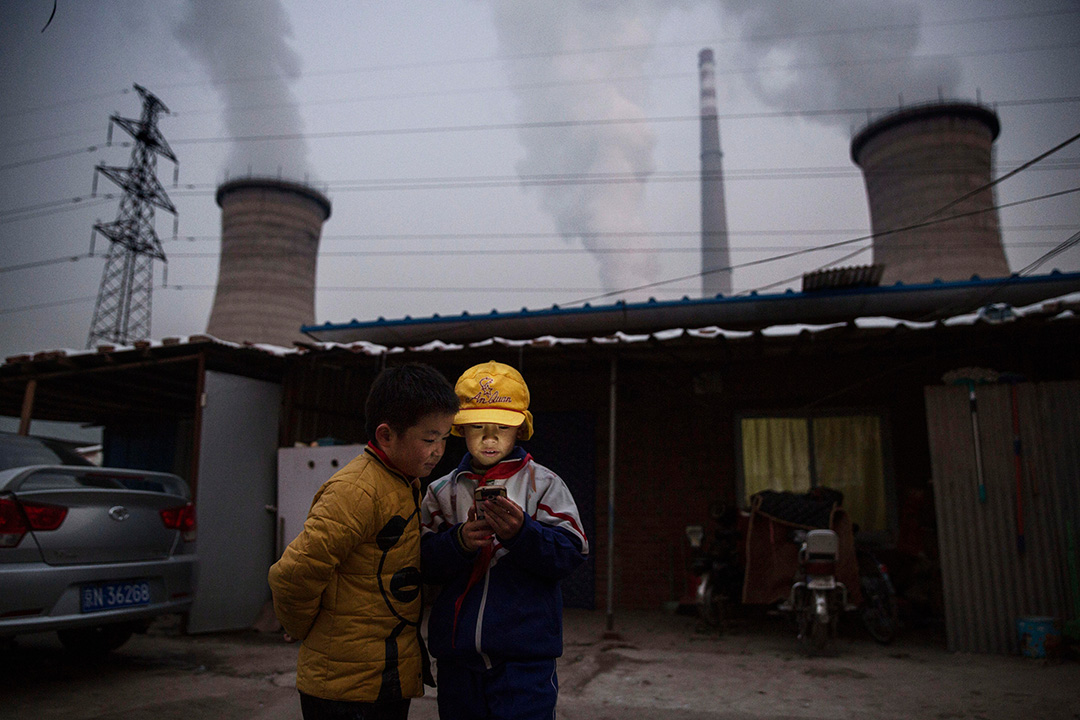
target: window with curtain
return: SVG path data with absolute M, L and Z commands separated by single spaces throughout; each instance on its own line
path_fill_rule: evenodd
M 743 503 L 748 504 L 750 495 L 762 490 L 805 492 L 813 487 L 826 486 L 843 492 L 845 508 L 852 520 L 868 531 L 887 531 L 886 500 L 880 418 L 874 415 L 837 416 L 808 417 L 745 417 L 740 422 L 743 481 Z

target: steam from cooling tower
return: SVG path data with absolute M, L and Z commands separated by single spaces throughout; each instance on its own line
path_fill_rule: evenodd
M 520 115 L 525 122 L 619 120 L 644 120 L 644 83 L 631 81 L 581 82 L 608 78 L 644 75 L 644 65 L 664 4 L 647 0 L 624 0 L 602 3 L 579 0 L 540 3 L 535 0 L 497 0 L 491 4 L 499 41 L 508 61 L 512 85 L 527 85 L 531 89 L 518 97 Z M 516 168 L 521 175 L 594 176 L 609 174 L 641 176 L 640 183 L 606 183 L 599 179 L 542 186 L 540 204 L 567 242 L 579 239 L 586 249 L 596 253 L 601 281 L 606 290 L 617 290 L 650 283 L 658 279 L 657 259 L 646 253 L 607 253 L 603 251 L 650 244 L 644 212 L 646 177 L 654 171 L 653 151 L 656 138 L 646 122 L 621 122 L 608 125 L 583 125 L 555 129 L 531 128 L 521 132 L 520 139 L 527 153 Z M 589 53 L 589 48 L 633 47 L 619 52 Z
M 925 102 L 953 92 L 961 74 L 958 60 L 947 57 L 917 57 L 920 32 L 920 9 L 913 3 L 885 0 L 721 0 L 722 18 L 736 22 L 742 37 L 740 65 L 759 68 L 763 71 L 745 75 L 745 81 L 755 94 L 770 106 L 786 109 L 895 107 L 901 95 L 905 102 Z M 848 127 L 848 117 L 830 115 L 811 118 Z
M 225 133 L 235 139 L 269 134 L 277 138 L 272 142 L 236 142 L 230 149 L 225 168 L 227 174 L 301 178 L 308 176 L 307 147 L 302 135 L 303 123 L 289 83 L 300 77 L 301 59 L 287 43 L 293 32 L 284 8 L 276 0 L 254 3 L 214 0 L 187 0 L 184 15 L 174 28 L 174 34 L 196 60 L 203 65 L 224 104 Z
M 613 291 L 657 281 L 658 265 L 647 253 L 605 252 L 633 248 L 633 234 L 649 230 L 644 216 L 645 180 L 654 170 L 654 133 L 646 121 L 644 85 L 625 78 L 643 76 L 656 31 L 668 10 L 710 4 L 741 39 L 738 59 L 726 58 L 716 69 L 726 83 L 741 82 L 769 106 L 786 110 L 895 107 L 902 95 L 904 102 L 922 102 L 953 92 L 961 71 L 956 58 L 917 58 L 921 12 L 915 4 L 899 0 L 646 0 L 537 2 L 533 0 L 492 0 L 491 7 L 502 52 L 507 56 L 512 85 L 529 87 L 517 99 L 523 122 L 625 120 L 630 122 L 520 131 L 526 154 L 516 167 L 521 175 L 638 174 L 643 182 L 630 184 L 568 182 L 543 186 L 540 203 L 567 241 L 578 240 L 596 256 L 604 289 Z M 850 117 L 823 114 L 809 119 L 850 128 Z M 733 61 L 740 67 L 762 68 L 760 72 L 727 75 Z

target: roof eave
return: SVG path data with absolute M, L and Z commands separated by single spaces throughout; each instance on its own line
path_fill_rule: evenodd
M 646 333 L 672 328 L 716 326 L 734 330 L 753 330 L 779 325 L 846 322 L 862 317 L 886 316 L 898 319 L 932 321 L 972 311 L 993 302 L 1021 306 L 1080 291 L 1080 273 L 1053 272 L 1049 275 L 987 279 L 972 278 L 968 281 L 805 292 L 704 299 L 591 306 L 460 316 L 329 324 L 302 327 L 303 332 L 320 342 L 350 343 L 362 341 L 389 346 L 416 346 L 435 341 L 466 343 L 492 337 L 524 339 L 547 335 L 566 337 L 597 337 L 619 332 Z

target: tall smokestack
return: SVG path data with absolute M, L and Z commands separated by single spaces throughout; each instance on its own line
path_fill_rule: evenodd
M 704 48 L 699 54 L 701 110 L 701 172 L 702 286 L 703 296 L 707 298 L 719 295 L 730 295 L 732 290 L 732 278 L 722 174 L 722 155 L 719 136 L 713 50 Z
M 993 188 L 988 187 L 993 173 L 992 144 L 1001 129 L 996 113 L 979 105 L 955 102 L 934 104 L 903 109 L 872 122 L 852 138 L 851 157 L 863 171 L 870 206 L 874 263 L 883 265 L 882 284 L 964 280 L 976 275 L 987 278 L 1008 276 L 1010 272 L 1002 244 Z M 900 232 L 890 231 L 955 215 L 962 217 Z
M 315 271 L 322 225 L 330 215 L 331 204 L 323 194 L 307 186 L 280 180 L 249 178 L 227 182 L 218 188 L 215 201 L 222 209 L 222 243 L 217 287 L 207 329 L 209 335 L 229 341 L 263 343 L 290 347 L 295 340 L 304 339 L 299 328 L 315 322 Z

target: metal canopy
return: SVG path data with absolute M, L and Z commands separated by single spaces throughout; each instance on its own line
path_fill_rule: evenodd
M 284 371 L 284 358 L 255 348 L 230 346 L 209 338 L 195 337 L 186 342 L 155 346 L 145 343 L 129 348 L 102 347 L 96 352 L 51 351 L 10 357 L 0 366 L 0 414 L 18 417 L 22 413 L 29 383 L 33 383 L 31 415 L 35 419 L 104 424 L 114 419 L 127 420 L 142 416 L 193 416 L 196 406 L 201 362 L 207 367 L 250 377 L 280 381 Z
M 1080 273 L 1055 272 L 1048 275 L 912 285 L 866 288 L 850 288 L 821 291 L 673 301 L 558 308 L 483 315 L 433 316 L 429 318 L 369 321 L 305 326 L 302 331 L 319 342 L 353 343 L 362 341 L 389 346 L 416 347 L 430 342 L 467 343 L 491 338 L 528 339 L 551 335 L 564 338 L 606 336 L 618 331 L 626 333 L 647 333 L 676 328 L 696 328 L 716 326 L 732 330 L 755 330 L 778 325 L 847 322 L 857 318 L 884 317 L 907 320 L 930 321 L 961 315 L 992 303 L 1004 303 L 1018 307 L 1080 291 Z

